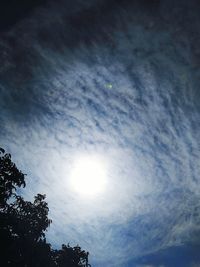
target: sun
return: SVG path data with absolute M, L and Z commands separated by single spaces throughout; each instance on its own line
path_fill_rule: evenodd
M 73 165 L 70 177 L 70 182 L 72 190 L 79 194 L 83 196 L 89 197 L 93 196 L 93 197 L 98 195 L 104 191 L 106 186 L 107 181 L 106 168 L 104 162 L 99 158 L 95 156 L 81 156 L 75 160 L 74 165 Z

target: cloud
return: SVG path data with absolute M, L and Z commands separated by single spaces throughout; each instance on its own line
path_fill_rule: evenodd
M 161 17 L 147 10 L 143 14 L 139 4 L 133 9 L 129 3 L 112 5 L 113 11 L 103 2 L 98 1 L 99 7 L 78 1 L 71 9 L 63 9 L 58 3 L 36 10 L 31 17 L 21 22 L 1 39 L 0 43 L 3 48 L 1 56 L 2 60 L 0 94 L 1 111 L 0 115 L 1 127 L 0 131 L 2 143 L 12 154 L 14 159 L 23 171 L 28 174 L 27 188 L 24 193 L 28 199 L 38 192 L 46 193 L 53 225 L 48 233 L 49 240 L 56 246 L 63 242 L 79 243 L 85 249 L 90 251 L 92 261 L 101 266 L 107 262 L 107 266 L 116 266 L 116 260 L 123 267 L 126 261 L 154 253 L 172 246 L 179 246 L 191 240 L 198 243 L 199 227 L 199 171 L 200 145 L 198 136 L 199 132 L 199 107 L 196 86 L 197 81 L 192 51 L 187 48 L 191 43 L 188 35 L 196 36 L 197 27 L 193 26 L 193 34 L 189 30 L 193 22 L 189 20 L 185 31 L 182 19 L 176 21 L 174 13 L 166 15 L 164 11 L 168 6 L 165 1 L 161 1 L 160 8 Z M 109 166 L 109 187 L 103 196 L 91 202 L 84 200 L 73 194 L 68 187 L 68 179 L 73 161 L 79 153 L 85 154 L 95 153 L 104 157 Z M 183 16 L 192 18 L 188 10 Z M 104 22 L 100 11 L 105 11 Z
M 192 267 L 199 267 L 200 265 L 200 263 L 193 263 L 189 266 Z
M 182 266 L 186 267 L 188 266 L 192 266 L 196 264 L 197 264 L 198 267 L 199 258 L 199 254 L 198 253 L 199 249 L 199 245 L 190 243 L 179 246 L 169 247 L 163 250 L 147 255 L 146 256 L 141 258 L 134 261 L 134 263 L 138 264 L 142 266 L 142 265 L 163 266 L 167 267 Z

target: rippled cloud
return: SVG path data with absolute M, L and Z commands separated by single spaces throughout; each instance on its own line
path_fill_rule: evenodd
M 0 132 L 2 145 L 7 148 L 22 170 L 28 174 L 27 187 L 24 193 L 28 199 L 38 192 L 46 193 L 53 223 L 48 233 L 49 240 L 56 246 L 70 240 L 74 244 L 78 243 L 85 249 L 90 251 L 92 261 L 98 266 L 117 266 L 116 261 L 124 267 L 126 262 L 189 242 L 198 243 L 200 215 L 199 192 L 200 155 L 199 128 L 199 107 L 198 77 L 199 73 L 198 48 L 193 43 L 200 43 L 197 35 L 200 19 L 194 1 L 189 5 L 183 0 L 181 10 L 166 1 L 154 2 L 154 5 L 140 4 L 134 0 L 132 4 L 128 1 L 109 4 L 102 1 L 88 2 L 84 4 L 80 1 L 70 9 L 63 1 L 62 5 L 53 3 L 49 6 L 37 8 L 32 15 L 20 22 L 1 38 L 1 55 L 0 82 L 1 127 Z M 109 186 L 103 195 L 93 201 L 83 200 L 72 192 L 67 184 L 73 163 L 78 154 L 101 155 L 108 164 Z M 147 263 L 145 266 L 155 266 Z

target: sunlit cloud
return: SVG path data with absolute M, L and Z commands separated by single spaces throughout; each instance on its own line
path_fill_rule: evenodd
M 2 109 L 0 114 L 1 126 L 0 132 L 2 143 L 12 154 L 13 158 L 24 172 L 28 174 L 27 181 L 27 189 L 23 192 L 28 199 L 38 192 L 46 194 L 53 223 L 48 233 L 48 239 L 56 246 L 64 242 L 78 243 L 85 249 L 90 251 L 92 260 L 102 265 L 106 262 L 116 267 L 113 258 L 123 266 L 123 262 L 148 254 L 193 240 L 200 229 L 199 182 L 200 171 L 199 113 L 195 83 L 196 77 L 192 72 L 193 62 L 186 47 L 181 47 L 181 38 L 173 40 L 174 29 L 167 18 L 168 28 L 162 19 L 155 18 L 147 12 L 142 22 L 139 14 L 116 6 L 112 15 L 105 14 L 105 24 L 99 23 L 99 16 L 91 27 L 87 43 L 83 33 L 76 28 L 77 13 L 85 11 L 86 5 L 79 1 L 79 5 L 68 12 L 75 17 L 71 24 L 66 24 L 65 11 L 55 4 L 45 9 L 40 9 L 28 19 L 15 27 L 10 34 L 14 36 L 17 44 L 22 50 L 11 51 L 11 45 L 6 39 L 1 41 L 5 51 L 11 55 L 19 54 L 20 62 L 15 62 L 11 56 L 5 58 L 5 68 L 1 70 L 0 101 Z M 88 188 L 87 180 L 90 184 L 96 170 L 97 189 Z M 89 158 L 92 154 L 101 159 L 103 166 L 96 161 L 91 167 Z M 97 196 L 92 198 L 81 197 L 81 192 L 93 193 L 96 189 Z M 17 70 L 13 67 L 20 63 L 24 56 L 26 64 Z M 84 183 L 80 182 L 83 173 L 87 178 Z M 102 180 L 98 179 L 99 174 L 107 177 Z M 46 43 L 44 35 L 52 41 Z M 92 8 L 92 4 L 86 4 L 88 8 Z M 72 31 L 76 36 L 73 40 Z M 52 14 L 56 15 L 51 21 Z M 186 38 L 186 43 L 191 42 Z M 91 168 L 91 173 L 86 172 Z M 166 8 L 164 4 L 160 8 Z

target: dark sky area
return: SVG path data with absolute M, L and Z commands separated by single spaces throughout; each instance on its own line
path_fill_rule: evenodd
M 63 243 L 78 244 L 90 253 L 92 267 L 200 267 L 200 259 L 200 122 L 200 2 L 196 0 L 132 0 L 95 0 L 19 1 L 1 1 L 0 19 L 0 146 L 12 154 L 14 160 L 22 171 L 27 174 L 27 187 L 20 192 L 26 199 L 30 199 L 38 192 L 46 194 L 53 223 L 47 234 L 49 241 L 56 247 Z M 106 172 L 106 180 L 104 190 L 100 182 L 94 195 L 94 188 L 79 186 L 78 190 L 73 188 L 73 179 L 79 175 L 81 166 L 85 164 L 89 170 L 91 161 L 95 165 L 97 174 Z M 98 171 L 98 160 L 106 168 Z

